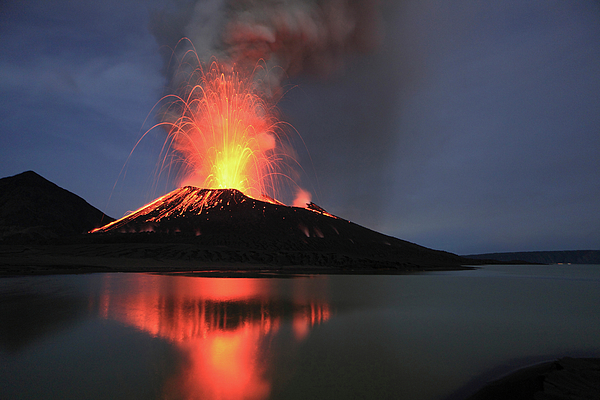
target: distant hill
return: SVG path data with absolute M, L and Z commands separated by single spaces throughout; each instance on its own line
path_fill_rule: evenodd
M 502 262 L 507 262 L 524 261 L 529 263 L 550 264 L 566 263 L 577 264 L 600 264 L 600 250 L 576 250 L 572 251 L 543 251 L 521 252 L 492 253 L 469 255 L 463 256 L 472 259 L 483 259 L 496 260 Z
M 83 233 L 114 220 L 107 216 L 80 197 L 58 186 L 32 171 L 27 171 L 17 175 L 0 179 L 0 243 L 19 243 L 38 242 L 55 238 L 71 236 Z

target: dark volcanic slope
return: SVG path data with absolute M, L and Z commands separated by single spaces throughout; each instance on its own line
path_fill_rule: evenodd
M 74 235 L 86 232 L 105 223 L 113 220 L 78 196 L 54 184 L 31 170 L 14 176 L 0 179 L 0 242 L 27 242 Z
M 220 255 L 214 257 L 214 252 L 197 250 L 182 256 L 202 260 L 219 260 L 286 265 L 306 265 L 374 267 L 392 268 L 429 267 L 446 267 L 468 264 L 468 260 L 450 253 L 433 250 L 379 233 L 329 214 L 315 205 L 305 208 L 292 207 L 255 200 L 234 189 L 209 190 L 187 186 L 174 191 L 126 217 L 94 231 L 90 236 L 97 237 L 93 242 L 116 243 L 130 242 L 171 243 L 175 242 L 198 245 L 202 248 L 220 249 Z

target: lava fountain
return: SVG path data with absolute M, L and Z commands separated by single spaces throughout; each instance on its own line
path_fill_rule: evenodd
M 167 104 L 161 125 L 167 130 L 168 134 L 163 150 L 161 170 L 173 162 L 179 163 L 181 167 L 179 175 L 180 185 L 190 185 L 211 189 L 237 189 L 250 197 L 266 199 L 277 197 L 283 181 L 294 182 L 286 172 L 291 163 L 297 164 L 293 156 L 289 155 L 291 146 L 286 142 L 282 123 L 277 117 L 277 110 L 268 97 L 259 90 L 253 73 L 247 76 L 233 67 L 225 67 L 214 60 L 207 69 L 199 67 L 192 72 L 178 95 L 166 96 Z

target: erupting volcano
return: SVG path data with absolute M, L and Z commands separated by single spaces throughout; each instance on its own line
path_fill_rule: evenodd
M 206 71 L 196 56 L 197 66 L 177 92 L 181 94 L 165 96 L 164 122 L 160 124 L 167 132 L 160 169 L 180 164 L 180 182 L 185 185 L 159 198 L 125 217 L 92 231 L 94 240 L 112 243 L 116 234 L 120 243 L 178 243 L 177 258 L 198 262 L 227 262 L 276 266 L 310 266 L 368 271 L 375 269 L 401 270 L 462 264 L 464 260 L 452 254 L 432 250 L 373 231 L 332 215 L 307 199 L 301 207 L 287 206 L 275 199 L 281 187 L 285 184 L 299 192 L 304 192 L 291 177 L 297 164 L 289 141 L 276 114 L 273 96 L 264 92 L 265 82 L 257 78 L 254 72 L 247 74 L 231 65 L 221 65 L 214 61 Z M 152 258 L 166 257 L 161 250 L 144 248 Z M 166 249 L 167 258 L 173 258 L 172 249 Z M 183 70 L 190 65 L 183 63 L 178 68 Z
M 258 89 L 261 85 L 255 82 L 254 73 L 246 75 L 237 71 L 234 67 L 221 65 L 214 60 L 206 72 L 196 55 L 198 65 L 180 90 L 181 94 L 166 96 L 167 105 L 163 113 L 164 122 L 158 125 L 167 130 L 167 138 L 162 150 L 161 169 L 174 163 L 180 165 L 180 180 L 185 186 L 159 198 L 129 215 L 91 232 L 148 232 L 198 234 L 210 229 L 211 220 L 223 221 L 224 208 L 235 225 L 246 223 L 261 213 L 265 217 L 266 203 L 286 207 L 283 203 L 275 199 L 278 190 L 284 182 L 295 184 L 304 197 L 308 195 L 284 171 L 290 167 L 289 160 L 295 161 L 289 154 L 290 144 L 284 142 L 282 123 L 277 119 L 274 105 L 270 104 L 271 99 Z M 312 203 L 303 203 L 309 211 L 336 218 Z
M 69 265 L 78 268 L 84 260 L 97 257 L 87 268 L 95 269 L 118 263 L 118 270 L 191 271 L 236 268 L 247 272 L 249 264 L 259 265 L 254 270 L 292 270 L 307 272 L 306 266 L 316 267 L 317 272 L 393 270 L 402 272 L 426 268 L 456 267 L 471 261 L 449 253 L 433 250 L 376 232 L 332 215 L 310 201 L 310 194 L 301 187 L 301 178 L 306 178 L 293 144 L 302 141 L 302 137 L 289 135 L 287 131 L 296 132 L 290 125 L 278 118 L 277 101 L 284 91 L 283 80 L 306 73 L 326 76 L 342 65 L 344 55 L 368 49 L 377 42 L 377 15 L 370 1 L 353 2 L 234 2 L 226 5 L 221 26 L 196 30 L 214 17 L 204 18 L 204 3 L 186 11 L 186 18 L 168 17 L 153 22 L 153 33 L 162 47 L 174 48 L 164 59 L 168 93 L 153 108 L 159 121 L 142 135 L 132 152 L 149 133 L 160 132 L 165 139 L 160 152 L 155 184 L 163 179 L 179 187 L 125 217 L 93 230 L 89 235 L 57 239 L 70 245 L 20 257 L 19 266 Z M 191 39 L 184 37 L 189 32 L 202 34 L 195 35 L 201 54 L 197 54 Z M 289 203 L 294 194 L 297 198 L 293 206 L 285 206 L 282 201 Z M 18 225 L 29 228 L 28 222 Z
M 184 185 L 191 185 L 211 189 L 236 189 L 251 197 L 269 200 L 277 197 L 279 188 L 286 184 L 296 185 L 286 172 L 296 160 L 289 153 L 289 145 L 286 140 L 282 124 L 277 117 L 277 112 L 272 99 L 261 91 L 253 73 L 247 74 L 229 66 L 225 66 L 213 61 L 206 71 L 202 66 L 195 69 L 179 90 L 179 94 L 164 97 L 167 104 L 163 112 L 164 123 L 159 124 L 168 131 L 160 169 L 170 168 L 174 162 L 180 170 L 179 181 Z
M 134 243 L 177 244 L 178 248 L 140 248 L 143 257 L 193 260 L 197 262 L 193 270 L 202 270 L 202 262 L 227 262 L 262 265 L 261 269 L 277 269 L 284 266 L 301 266 L 324 267 L 333 272 L 337 268 L 350 271 L 407 270 L 464 264 L 466 260 L 453 254 L 433 250 L 376 232 L 330 214 L 320 207 L 311 203 L 304 208 L 257 200 L 247 196 L 235 189 L 204 189 L 186 186 L 175 190 L 123 218 L 93 231 L 92 240 L 108 243 Z

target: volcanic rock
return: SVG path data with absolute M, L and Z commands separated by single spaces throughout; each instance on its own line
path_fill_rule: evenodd
M 155 248 L 138 248 L 146 257 L 159 258 L 169 257 L 187 260 L 252 263 L 270 265 L 303 265 L 361 269 L 409 269 L 455 267 L 473 262 L 448 252 L 433 250 L 402 240 L 382 234 L 330 214 L 320 207 L 312 203 L 305 208 L 295 207 L 253 199 L 234 189 L 204 189 L 187 186 L 175 190 L 133 213 L 96 230 L 90 235 L 95 243 L 180 243 L 177 252 L 166 255 Z
M 27 171 L 17 175 L 0 179 L 0 243 L 28 243 L 41 241 L 80 234 L 113 220 L 78 196 L 64 189 L 49 181 L 32 171 Z
M 264 202 L 250 197 L 235 189 L 204 189 L 188 186 L 173 191 L 116 222 L 78 197 L 30 171 L 0 180 L 0 274 L 14 274 L 105 271 L 166 272 L 239 273 L 262 273 L 266 271 L 292 273 L 391 273 L 439 269 L 454 269 L 479 262 L 449 253 L 430 249 L 371 230 L 330 214 L 312 202 L 304 208 L 287 206 L 268 198 Z M 111 222 L 95 229 L 103 220 Z

